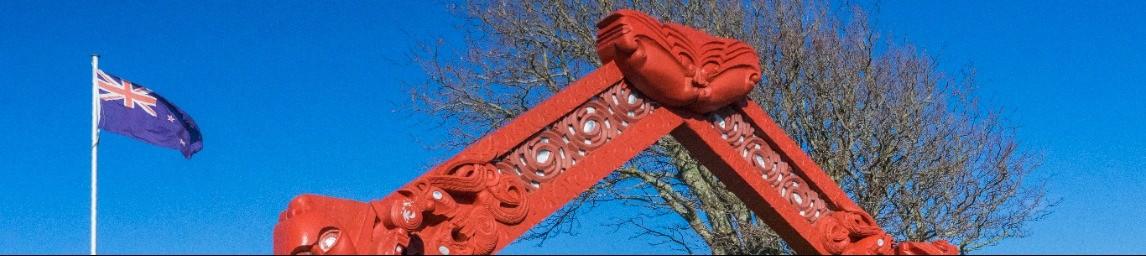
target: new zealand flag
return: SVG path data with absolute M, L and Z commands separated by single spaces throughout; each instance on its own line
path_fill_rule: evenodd
M 100 115 L 98 127 L 103 130 L 113 132 L 134 138 L 159 146 L 179 150 L 187 159 L 203 148 L 202 135 L 192 118 L 176 106 L 159 95 L 139 85 L 108 74 L 99 69 L 96 76 L 99 89 L 100 107 Z

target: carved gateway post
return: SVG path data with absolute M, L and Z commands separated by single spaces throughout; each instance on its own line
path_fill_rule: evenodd
M 800 254 L 956 254 L 959 250 L 945 241 L 897 243 L 845 194 L 756 103 L 744 97 L 761 78 L 758 57 L 750 46 L 732 39 L 718 38 L 678 24 L 663 24 L 637 11 L 621 10 L 599 22 L 597 53 L 605 64 L 504 126 L 470 145 L 460 153 L 385 198 L 365 203 L 313 195 L 300 195 L 284 210 L 274 231 L 275 254 L 487 254 L 496 252 L 665 135 L 672 135 Z

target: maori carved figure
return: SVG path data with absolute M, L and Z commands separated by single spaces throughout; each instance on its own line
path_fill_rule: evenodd
M 275 231 L 276 235 L 275 245 L 277 253 L 343 254 L 350 253 L 373 254 L 431 253 L 446 254 L 488 254 L 515 238 L 504 236 L 504 229 L 522 223 L 530 210 L 529 192 L 545 188 L 549 182 L 590 154 L 654 111 L 656 106 L 623 83 L 618 83 L 591 99 L 505 154 L 491 161 L 461 160 L 446 164 L 445 171 L 434 172 L 397 191 L 391 196 L 368 204 L 318 196 L 302 196 L 293 201 L 283 214 Z M 365 234 L 357 239 L 345 239 L 338 234 Z
M 868 215 L 854 210 L 845 210 L 832 212 L 814 224 L 823 237 L 822 241 L 829 253 L 853 255 L 892 254 L 891 237 L 882 231 Z
M 290 203 L 274 229 L 274 253 L 280 254 L 490 254 L 499 250 L 663 136 L 671 134 L 800 254 L 957 254 L 959 250 L 945 241 L 897 243 L 848 197 L 761 108 L 745 96 L 760 79 L 758 56 L 743 42 L 714 37 L 681 25 L 663 24 L 639 12 L 624 10 L 614 13 L 598 24 L 598 54 L 606 64 L 468 147 L 454 157 L 382 199 L 362 202 L 302 194 Z
M 421 253 L 428 249 L 441 254 L 488 254 L 493 252 L 499 239 L 499 224 L 511 225 L 520 223 L 526 215 L 525 185 L 517 176 L 501 174 L 492 164 L 461 164 L 445 173 L 435 174 L 397 191 L 395 196 L 367 204 L 353 201 L 308 195 L 297 197 L 280 217 L 280 222 L 275 229 L 275 236 L 275 252 L 281 254 L 388 254 Z
M 274 240 L 274 251 L 279 254 L 347 254 L 360 252 L 355 245 L 367 245 L 353 239 L 354 234 L 370 229 L 363 227 L 363 221 L 373 219 L 373 213 L 369 204 L 348 200 L 330 198 L 312 195 L 302 195 L 292 200 L 287 209 L 280 214 L 279 223 L 275 228 L 275 234 L 292 234 L 288 236 L 275 235 Z
M 385 214 L 380 219 L 383 226 L 376 229 L 405 234 L 412 240 L 420 240 L 424 246 L 415 246 L 411 248 L 411 244 L 395 244 L 396 248 L 407 248 L 418 250 L 433 250 L 443 254 L 491 254 L 499 240 L 499 223 L 507 225 L 518 224 L 525 218 L 527 208 L 524 183 L 516 177 L 499 172 L 494 165 L 486 163 L 467 163 L 450 168 L 448 172 L 431 176 L 397 192 L 399 196 L 375 205 L 388 208 L 379 209 Z
M 626 79 L 635 87 L 662 104 L 684 108 L 700 113 L 710 112 L 744 97 L 761 78 L 758 56 L 747 44 L 731 39 L 715 37 L 679 24 L 662 23 L 642 13 L 629 10 L 620 10 L 598 23 L 598 40 L 597 53 L 603 62 L 615 61 L 626 75 Z
M 906 242 L 897 245 L 895 253 L 899 255 L 955 255 L 959 254 L 959 249 L 953 245 L 944 240 L 940 240 L 935 242 Z
M 944 240 L 933 242 L 910 242 L 898 243 L 892 246 L 893 241 L 891 236 L 882 231 L 871 217 L 861 211 L 855 210 L 834 211 L 814 224 L 823 237 L 823 243 L 825 243 L 829 253 L 850 255 L 863 254 L 870 255 L 874 254 L 887 255 L 952 255 L 959 254 L 959 249 Z

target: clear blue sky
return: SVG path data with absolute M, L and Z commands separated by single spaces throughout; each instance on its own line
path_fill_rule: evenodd
M 278 214 L 295 194 L 312 193 L 362 200 L 382 197 L 454 152 L 430 148 L 447 135 L 436 122 L 408 110 L 407 82 L 422 79 L 422 72 L 407 60 L 416 42 L 443 37 L 456 43 L 458 20 L 447 13 L 445 3 L 405 1 L 261 1 L 104 1 L 98 2 L 0 0 L 0 69 L 7 81 L 0 100 L 0 229 L 0 253 L 87 253 L 88 239 L 89 54 L 99 52 L 103 69 L 153 89 L 192 114 L 204 131 L 205 149 L 189 161 L 175 152 L 105 132 L 100 149 L 100 244 L 104 253 L 270 253 L 271 231 Z M 1002 108 L 1026 148 L 1042 152 L 1043 165 L 1033 177 L 1047 179 L 1051 195 L 1064 200 L 1049 219 L 1030 225 L 1031 237 L 1008 240 L 981 253 L 1146 253 L 1139 238 L 1146 236 L 1145 211 L 1139 204 L 1146 196 L 1146 177 L 1138 172 L 1146 167 L 1146 90 L 1143 83 L 1146 72 L 1146 2 L 1080 2 L 1072 1 L 991 2 L 899 1 L 882 3 L 872 17 L 885 35 L 916 44 L 940 59 L 940 68 L 951 71 L 973 63 L 980 73 L 980 95 L 988 107 Z M 512 245 L 502 252 L 622 253 L 669 252 L 597 224 L 624 209 L 606 206 L 588 214 L 578 229 L 582 235 L 557 238 L 541 249 L 529 243 Z

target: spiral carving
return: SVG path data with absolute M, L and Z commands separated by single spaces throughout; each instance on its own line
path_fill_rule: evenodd
M 831 212 L 814 224 L 823 236 L 822 241 L 830 254 L 864 255 L 883 254 L 894 254 L 891 236 L 882 231 L 870 217 L 858 210 L 843 210 Z
M 545 182 L 555 177 L 567 166 L 571 165 L 572 161 L 571 150 L 559 143 L 566 139 L 562 135 L 550 130 L 539 133 L 532 138 L 522 147 L 510 154 L 507 158 L 509 164 L 514 165 L 515 173 L 519 175 L 529 182 L 529 186 L 538 187 L 541 182 Z
M 909 254 L 958 253 L 958 249 L 947 242 L 895 244 L 863 210 L 833 208 L 788 163 L 789 159 L 756 133 L 757 127 L 726 105 L 743 99 L 761 79 L 758 57 L 751 47 L 735 40 L 715 37 L 682 25 L 663 23 L 638 12 L 622 9 L 599 23 L 597 52 L 604 64 L 616 66 L 584 81 L 601 84 L 619 74 L 623 79 L 524 140 L 516 130 L 509 133 L 517 145 L 506 151 L 501 141 L 488 148 L 476 147 L 480 154 L 464 154 L 440 169 L 436 169 L 386 198 L 365 203 L 310 195 L 304 195 L 291 202 L 275 229 L 274 251 L 278 254 L 488 254 L 514 239 L 523 229 L 520 225 L 537 220 L 554 207 L 553 194 L 578 192 L 554 186 L 553 181 L 623 133 L 632 125 L 664 106 L 674 108 L 670 113 L 658 113 L 677 122 L 698 113 L 710 115 L 724 142 L 732 147 L 759 172 L 764 181 L 812 224 L 797 231 L 802 239 L 817 239 L 814 252 L 841 254 Z M 527 125 L 507 129 L 533 128 L 537 117 L 551 118 L 550 113 L 525 119 Z M 571 94 L 559 95 L 553 100 L 582 99 L 583 89 Z M 570 106 L 563 103 L 549 106 L 546 111 L 565 111 Z M 552 192 L 532 193 L 547 186 L 553 186 Z M 677 115 L 681 109 L 692 111 L 688 116 Z M 501 154 L 491 158 L 493 147 Z
M 528 185 L 527 190 L 531 191 L 539 189 L 552 179 L 573 166 L 580 160 L 624 131 L 631 124 L 646 116 L 657 108 L 653 104 L 622 81 L 585 103 L 549 127 L 535 135 L 494 163 L 500 171 L 517 174 Z
M 379 202 L 390 206 L 379 217 L 382 230 L 400 229 L 440 247 L 426 249 L 432 252 L 437 249 L 439 253 L 468 254 L 487 254 L 492 252 L 498 241 L 498 224 L 513 225 L 521 223 L 528 214 L 528 205 L 525 185 L 519 177 L 501 172 L 496 164 L 483 163 L 463 163 L 436 174 L 430 175 L 422 182 L 418 182 L 396 192 L 400 196 L 387 202 Z M 411 245 L 401 242 L 398 247 L 403 249 Z M 425 229 L 429 226 L 441 226 L 445 228 Z
M 756 134 L 756 128 L 750 123 L 746 121 L 740 113 L 726 108 L 711 115 L 711 119 L 715 128 L 720 131 L 721 137 L 755 168 L 760 171 L 761 177 L 781 195 L 785 200 L 796 208 L 801 216 L 805 217 L 810 222 L 814 222 L 829 212 L 827 204 L 816 191 L 810 188 L 802 178 L 794 174 L 790 165 L 763 139 Z
M 388 205 L 380 216 L 381 230 L 399 230 L 439 246 L 425 250 L 446 254 L 490 254 L 498 242 L 498 224 L 513 225 L 521 223 L 528 214 L 528 193 L 539 188 L 559 175 L 590 153 L 620 134 L 632 123 L 646 116 L 656 108 L 653 104 L 623 83 L 618 83 L 574 110 L 507 153 L 488 163 L 460 163 L 439 173 L 427 176 L 425 180 L 399 190 L 396 198 L 382 204 Z M 408 242 L 401 242 L 398 247 L 409 246 Z M 429 225 L 447 227 L 429 229 Z
M 756 134 L 756 128 L 738 112 L 728 107 L 710 114 L 713 126 L 721 133 L 721 138 L 732 147 L 757 170 L 768 185 L 772 187 L 807 220 L 816 228 L 820 236 L 819 241 L 830 254 L 947 254 L 958 253 L 958 249 L 944 241 L 929 243 L 915 242 L 895 244 L 891 236 L 884 232 L 871 217 L 859 210 L 853 209 L 842 209 L 832 210 L 818 192 L 812 189 L 806 181 L 794 172 L 792 168 L 768 142 Z

